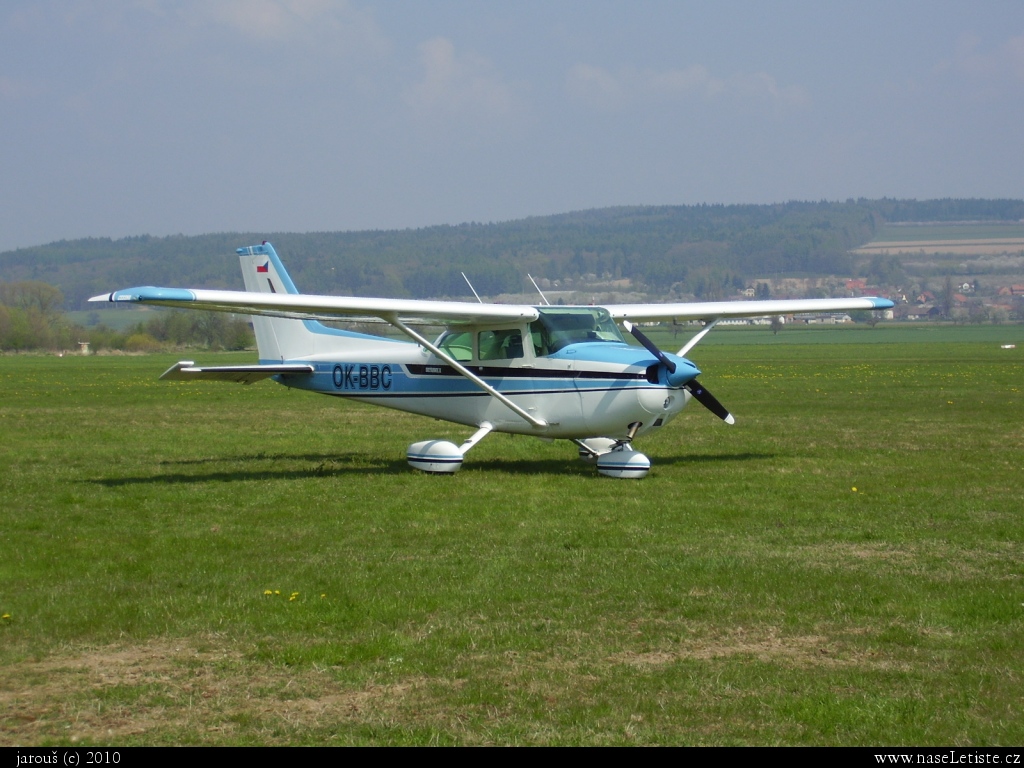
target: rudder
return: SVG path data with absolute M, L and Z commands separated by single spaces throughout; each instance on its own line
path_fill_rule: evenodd
M 255 334 L 260 360 L 278 362 L 303 356 L 311 352 L 310 333 L 301 320 L 268 317 L 253 315 L 251 319 Z M 239 256 L 246 291 L 260 293 L 298 293 L 271 244 L 265 242 L 259 245 L 236 249 Z
M 381 341 L 389 341 L 382 338 L 327 327 L 316 321 L 254 315 L 251 316 L 261 362 L 275 363 L 326 355 L 356 348 L 378 348 Z M 235 251 L 239 255 L 246 292 L 299 294 L 271 243 L 265 241 L 259 245 L 239 248 Z

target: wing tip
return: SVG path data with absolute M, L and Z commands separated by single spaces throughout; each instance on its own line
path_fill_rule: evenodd
M 195 293 L 191 289 L 169 288 L 150 286 L 142 286 L 118 290 L 105 294 L 101 294 L 90 298 L 89 302 L 134 302 L 161 301 L 190 302 L 196 299 Z
M 868 297 L 868 299 L 873 304 L 873 308 L 880 310 L 894 308 L 895 304 L 892 300 L 878 297 Z

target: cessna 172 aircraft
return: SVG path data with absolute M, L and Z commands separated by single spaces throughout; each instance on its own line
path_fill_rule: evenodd
M 437 439 L 410 444 L 406 455 L 410 466 L 430 473 L 457 472 L 467 452 L 491 431 L 531 435 L 544 439 L 568 439 L 578 446 L 580 458 L 595 463 L 600 474 L 620 478 L 642 478 L 650 471 L 650 459 L 632 448 L 634 438 L 667 425 L 693 398 L 731 425 L 735 418 L 696 380 L 701 371 L 684 356 L 723 318 L 892 308 L 887 299 L 869 298 L 584 306 L 516 305 L 305 295 L 298 292 L 270 243 L 238 249 L 246 291 L 136 287 L 94 297 L 90 301 L 125 302 L 251 314 L 260 357 L 257 365 L 201 367 L 190 361 L 179 362 L 160 377 L 169 380 L 215 380 L 247 383 L 270 377 L 287 386 L 394 408 L 466 425 L 477 430 L 460 445 Z M 636 323 L 667 320 L 702 320 L 705 326 L 676 354 L 663 353 L 641 332 Z M 407 342 L 327 327 L 320 320 L 384 320 L 412 340 Z M 448 329 L 432 342 L 414 327 L 444 325 Z M 643 346 L 626 344 L 619 324 Z

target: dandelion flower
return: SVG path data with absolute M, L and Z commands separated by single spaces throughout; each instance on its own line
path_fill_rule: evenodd
M 263 594 L 268 596 L 273 594 L 273 591 L 268 589 L 266 590 L 264 590 Z
M 857 487 L 852 487 L 851 490 L 853 492 L 857 492 Z

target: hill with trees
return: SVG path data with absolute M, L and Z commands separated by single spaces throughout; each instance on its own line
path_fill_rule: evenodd
M 411 230 L 307 233 L 223 233 L 197 236 L 96 238 L 59 242 L 0 254 L 0 282 L 42 281 L 62 291 L 66 309 L 84 309 L 89 296 L 133 285 L 159 285 L 241 289 L 241 280 L 233 249 L 265 240 L 273 241 L 300 290 L 326 294 L 425 298 L 470 296 L 461 272 L 470 276 L 479 294 L 492 295 L 523 290 L 526 273 L 569 289 L 598 280 L 629 280 L 634 287 L 654 295 L 690 294 L 707 299 L 728 295 L 750 278 L 768 274 L 824 275 L 853 273 L 856 264 L 850 250 L 871 240 L 882 223 L 905 221 L 1018 221 L 1024 218 L 1024 200 L 879 200 L 853 199 L 842 202 L 793 202 L 771 205 L 716 205 L 615 207 L 496 223 L 471 223 Z

